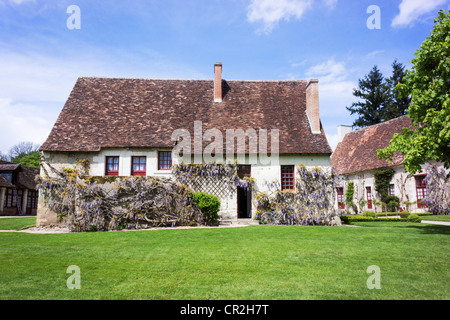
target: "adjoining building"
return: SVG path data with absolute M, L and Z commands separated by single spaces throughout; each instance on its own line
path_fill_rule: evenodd
M 374 176 L 376 171 L 385 168 L 392 168 L 394 172 L 389 185 L 388 195 L 399 197 L 400 210 L 412 212 L 424 212 L 428 209 L 422 201 L 427 196 L 425 165 L 421 166 L 423 171 L 412 176 L 406 171 L 403 164 L 404 156 L 397 152 L 390 163 L 385 160 L 380 160 L 377 155 L 377 150 L 386 148 L 395 133 L 400 133 L 403 128 L 412 128 L 410 119 L 406 115 L 392 120 L 353 131 L 350 126 L 338 126 L 339 142 L 331 158 L 331 164 L 334 171 L 343 176 L 342 184 L 337 188 L 337 208 L 342 209 L 348 209 L 345 204 L 345 193 L 349 182 L 353 180 L 354 188 L 354 196 L 353 201 L 359 212 L 367 210 L 372 211 L 376 210 L 381 211 L 381 206 L 376 206 L 375 202 L 380 202 L 380 198 L 375 189 L 375 180 Z M 436 166 L 443 167 L 443 163 Z
M 39 174 L 39 169 L 9 162 L 0 160 L 0 215 L 4 216 L 25 215 L 36 215 L 37 211 L 38 193 L 36 189 L 35 176 Z

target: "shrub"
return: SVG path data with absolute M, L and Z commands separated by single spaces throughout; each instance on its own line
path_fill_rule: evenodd
M 364 211 L 363 214 L 364 217 L 375 217 L 375 213 L 371 211 Z
M 421 222 L 420 218 L 419 218 L 416 214 L 417 218 L 414 217 L 410 218 L 377 218 L 373 217 L 355 216 L 340 216 L 341 220 L 345 223 L 358 222 Z
M 218 214 L 220 207 L 220 201 L 217 196 L 209 194 L 202 192 L 194 192 L 192 194 L 193 202 L 201 211 L 204 217 L 205 223 L 216 223 L 220 218 Z
M 398 208 L 400 204 L 400 201 L 398 197 L 396 196 L 387 196 L 385 200 L 386 200 L 385 202 L 387 205 L 387 210 L 390 211 L 397 211 Z
M 406 218 L 410 216 L 410 213 L 405 211 L 406 212 L 403 212 L 399 213 L 400 217 L 402 218 Z
M 421 217 L 420 219 L 419 215 L 415 214 L 410 214 L 407 219 L 408 221 L 412 222 L 416 222 L 420 223 L 421 221 Z

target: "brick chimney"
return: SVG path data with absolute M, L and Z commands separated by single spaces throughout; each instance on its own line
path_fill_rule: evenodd
M 318 79 L 311 79 L 306 87 L 306 110 L 311 129 L 312 133 L 317 134 L 321 133 L 320 127 L 319 106 L 319 98 Z
M 218 62 L 214 64 L 214 102 L 222 102 L 222 62 Z

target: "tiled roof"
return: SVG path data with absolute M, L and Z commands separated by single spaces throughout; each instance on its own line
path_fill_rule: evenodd
M 11 184 L 5 179 L 0 175 L 0 187 L 7 187 L 5 188 L 13 187 L 13 185 Z
M 32 189 L 32 190 L 36 189 L 36 185 L 35 178 L 40 172 L 40 169 L 32 167 L 26 166 L 21 166 L 23 170 L 19 173 L 18 178 L 18 186 L 21 188 Z
M 21 188 L 32 189 L 36 189 L 35 177 L 39 174 L 40 170 L 39 168 L 30 167 L 1 160 L 0 161 L 0 171 L 11 171 L 18 170 L 17 187 Z M 10 184 L 7 180 L 0 176 L 0 187 L 13 187 L 16 185 Z
M 81 77 L 77 81 L 48 138 L 39 150 L 48 151 L 96 151 L 110 147 L 174 147 L 174 142 L 170 140 L 175 129 L 188 129 L 193 140 L 194 134 L 194 121 L 202 121 L 204 131 L 214 128 L 221 130 L 225 142 L 226 129 L 263 129 L 280 129 L 280 153 L 332 154 L 323 129 L 321 134 L 312 134 L 306 114 L 306 81 L 222 81 L 223 93 L 223 102 L 217 103 L 213 102 L 214 80 L 163 80 L 141 79 L 93 78 Z
M 13 171 L 19 168 L 20 168 L 20 166 L 19 164 L 11 163 L 5 161 L 1 161 L 0 164 L 0 171 Z
M 338 173 L 345 174 L 358 172 L 399 165 L 403 164 L 404 156 L 395 152 L 391 164 L 384 160 L 379 160 L 377 154 L 376 150 L 386 148 L 392 138 L 394 133 L 400 133 L 404 127 L 411 128 L 411 123 L 409 118 L 403 116 L 398 118 L 351 132 L 345 135 L 343 141 L 339 143 L 331 157 L 331 164 L 333 169 Z

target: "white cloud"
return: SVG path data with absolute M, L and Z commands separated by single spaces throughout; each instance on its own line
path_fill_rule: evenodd
M 314 0 L 250 0 L 250 4 L 247 9 L 247 18 L 250 23 L 255 23 L 259 22 L 262 23 L 262 27 L 257 31 L 269 34 L 281 20 L 288 21 L 292 18 L 298 20 L 302 17 L 307 10 L 311 9 L 314 3 Z M 334 8 L 337 4 L 337 0 L 321 0 L 330 9 Z
M 381 54 L 385 52 L 384 50 L 375 50 L 377 51 L 373 51 L 367 54 L 367 57 L 372 57 L 376 55 Z
M 437 10 L 449 1 L 447 0 L 402 0 L 399 6 L 400 13 L 393 19 L 392 24 L 393 27 L 405 27 L 411 25 L 421 17 L 426 14 L 433 12 L 433 16 L 437 16 Z
M 56 120 L 57 114 L 52 114 L 45 109 L 28 103 L 16 103 L 10 98 L 0 98 L 0 113 L 2 116 L 2 124 L 0 127 L 0 149 L 4 154 L 14 145 L 23 141 L 30 141 L 38 144 L 42 144 L 49 134 L 49 129 Z
M 36 3 L 36 0 L 9 0 L 9 2 L 14 4 L 16 5 L 20 5 L 24 3 L 33 2 L 31 3 Z

